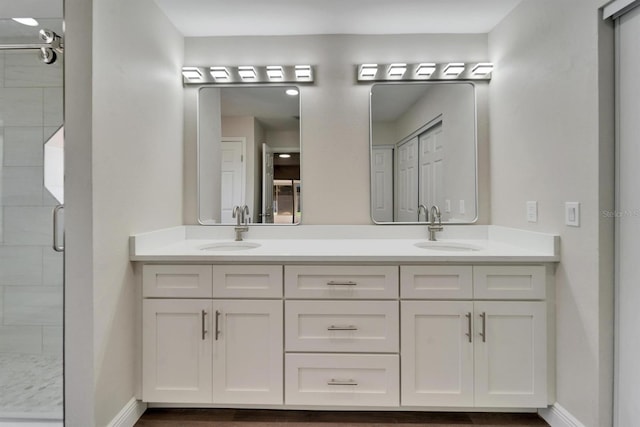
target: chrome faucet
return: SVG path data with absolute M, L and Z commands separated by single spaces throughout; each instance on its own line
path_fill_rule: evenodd
M 436 232 L 442 231 L 443 229 L 441 221 L 441 214 L 439 209 L 437 205 L 432 205 L 430 212 L 430 216 L 429 214 L 431 220 L 428 226 L 428 239 L 431 241 L 436 241 Z M 438 224 L 436 226 L 435 221 L 437 219 Z
M 419 204 L 418 211 L 418 221 L 420 221 L 420 215 L 422 211 L 424 211 L 425 217 L 425 222 L 429 222 L 429 212 L 427 207 L 423 204 Z
M 236 206 L 234 207 L 232 213 L 232 217 L 236 219 L 236 226 L 234 227 L 235 233 L 235 241 L 242 241 L 242 233 L 248 231 L 248 221 L 249 211 L 247 205 L 242 206 L 244 207 Z

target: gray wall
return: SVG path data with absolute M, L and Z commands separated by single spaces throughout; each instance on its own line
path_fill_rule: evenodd
M 561 261 L 556 272 L 557 362 L 557 402 L 586 426 L 600 427 L 611 425 L 612 337 L 612 220 L 599 215 L 601 210 L 612 210 L 613 179 L 612 78 L 612 30 L 603 26 L 597 9 L 605 1 L 589 0 L 524 0 L 489 36 L 490 58 L 496 69 L 490 85 L 491 133 L 491 223 L 536 231 L 558 233 L 561 237 Z M 577 228 L 564 225 L 564 204 L 567 200 L 581 202 L 581 226 Z M 538 201 L 538 223 L 527 223 L 525 203 L 528 199 Z

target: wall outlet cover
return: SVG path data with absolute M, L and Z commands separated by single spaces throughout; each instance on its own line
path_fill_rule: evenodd
M 526 217 L 528 222 L 536 223 L 538 219 L 538 214 L 537 201 L 527 201 L 526 203 L 527 213 Z
M 580 226 L 580 202 L 565 202 L 565 221 L 566 225 L 576 227 Z
M 460 200 L 459 203 L 459 213 L 462 215 L 466 214 L 465 202 L 464 200 Z

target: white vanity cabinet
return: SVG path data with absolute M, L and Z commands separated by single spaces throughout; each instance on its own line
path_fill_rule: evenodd
M 148 264 L 143 266 L 143 358 L 142 399 L 147 402 L 225 404 L 282 404 L 283 388 L 283 335 L 282 266 L 264 265 L 162 265 Z
M 402 343 L 402 406 L 414 406 L 528 408 L 545 407 L 548 403 L 548 393 L 547 302 L 540 300 L 545 294 L 545 266 L 453 266 L 443 267 L 421 266 L 401 266 L 403 291 L 415 300 L 404 299 L 401 303 Z M 431 293 L 460 299 L 443 301 L 423 300 Z M 499 301 L 482 301 L 488 295 L 504 299 Z M 488 292 L 487 282 L 495 284 Z M 514 295 L 520 296 L 524 300 L 514 300 Z

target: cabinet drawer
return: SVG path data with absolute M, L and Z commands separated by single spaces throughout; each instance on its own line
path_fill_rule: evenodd
M 143 297 L 150 297 L 194 298 L 211 298 L 212 294 L 212 265 L 154 265 L 150 264 L 143 266 Z
M 285 342 L 287 351 L 355 352 L 399 352 L 399 313 L 398 302 L 394 301 L 287 301 L 285 307 Z
M 272 266 L 268 265 L 227 265 L 217 266 L 213 266 L 213 298 L 282 298 L 282 280 L 283 278 L 281 265 Z
M 340 355 L 318 354 L 287 354 L 285 360 L 285 403 L 292 405 L 370 406 L 399 406 L 399 359 L 397 355 L 356 355 L 348 354 Z
M 398 297 L 398 267 L 394 266 L 285 266 L 285 295 L 289 298 L 347 299 L 392 299 Z
M 539 266 L 473 266 L 474 296 L 475 299 L 545 299 L 545 266 L 537 265 Z
M 471 266 L 400 266 L 401 288 L 401 297 L 408 299 L 471 299 L 473 295 L 472 278 L 473 275 Z

